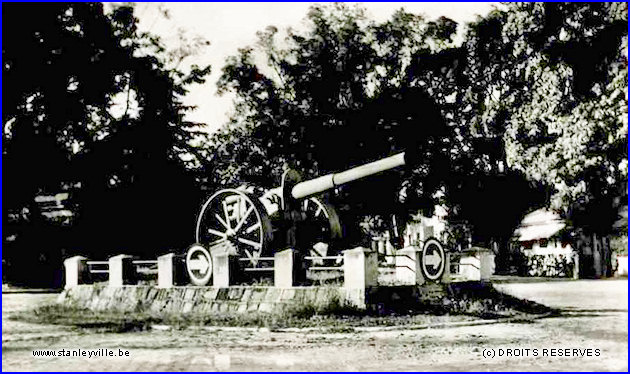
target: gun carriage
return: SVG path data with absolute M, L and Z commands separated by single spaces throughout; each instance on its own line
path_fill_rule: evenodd
M 292 248 L 303 254 L 309 253 L 325 257 L 343 235 L 343 230 L 337 210 L 320 195 L 325 192 L 334 189 L 339 186 L 405 165 L 405 154 L 404 152 L 337 173 L 333 173 L 304 181 L 297 171 L 289 169 L 283 173 L 280 186 L 258 194 L 251 188 L 222 189 L 213 194 L 204 203 L 198 216 L 196 227 L 196 242 L 207 248 L 219 245 L 226 245 L 232 248 L 237 256 L 242 258 L 254 267 L 274 254 L 276 250 Z

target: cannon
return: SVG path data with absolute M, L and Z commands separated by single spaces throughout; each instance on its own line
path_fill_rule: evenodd
M 231 245 L 239 257 L 247 258 L 254 267 L 260 258 L 273 255 L 273 250 L 291 247 L 304 251 L 309 249 L 312 254 L 325 256 L 328 249 L 338 239 L 342 237 L 343 232 L 339 217 L 334 207 L 319 195 L 338 186 L 385 171 L 405 165 L 405 152 L 343 171 L 304 181 L 297 171 L 289 169 L 283 173 L 280 186 L 266 191 L 261 196 L 256 194 L 253 188 L 222 189 L 209 197 L 202 206 L 196 225 L 196 242 L 207 247 L 223 244 Z

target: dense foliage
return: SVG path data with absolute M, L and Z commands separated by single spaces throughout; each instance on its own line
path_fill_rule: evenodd
M 106 14 L 99 3 L 57 4 L 39 4 L 38 12 L 23 4 L 3 4 L 3 237 L 3 260 L 14 262 L 39 260 L 58 269 L 62 253 L 98 253 L 100 258 L 111 252 L 152 253 L 190 241 L 195 211 L 200 198 L 194 175 L 186 162 L 204 163 L 204 159 L 195 159 L 198 150 L 190 144 L 200 124 L 187 122 L 182 118 L 189 109 L 181 101 L 191 83 L 201 83 L 210 70 L 193 66 L 187 73 L 173 67 L 176 55 L 167 53 L 156 37 L 138 31 L 132 8 L 123 5 Z M 71 196 L 63 203 L 72 214 L 44 219 L 36 197 L 53 195 L 66 190 Z

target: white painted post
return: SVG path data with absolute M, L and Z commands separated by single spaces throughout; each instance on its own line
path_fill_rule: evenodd
M 293 287 L 295 279 L 294 278 L 294 261 L 295 253 L 293 249 L 290 248 L 285 250 L 278 252 L 274 255 L 274 287 L 286 288 Z
M 136 266 L 132 263 L 133 259 L 133 256 L 122 254 L 109 258 L 109 286 L 122 286 L 136 283 L 137 279 Z
M 470 252 L 466 254 L 462 254 L 460 261 L 460 273 L 465 280 L 472 281 L 481 281 L 481 272 L 480 270 L 481 266 L 481 262 L 478 253 Z
M 444 274 L 442 278 L 441 282 L 445 284 L 449 284 L 453 282 L 453 279 L 451 271 L 451 252 L 446 250 L 445 255 L 445 261 Z
M 484 251 L 479 253 L 480 259 L 480 280 L 485 281 L 489 281 L 491 276 L 494 274 L 495 266 L 495 255 L 490 251 Z
M 173 253 L 169 253 L 158 257 L 158 288 L 172 288 L 175 284 L 175 276 L 176 270 L 174 260 L 175 262 L 176 255 Z
M 87 265 L 87 259 L 82 256 L 74 256 L 64 260 L 65 274 L 65 289 L 72 288 L 80 284 L 85 284 L 89 277 L 89 273 Z
M 351 304 L 362 309 L 366 307 L 366 289 L 373 286 L 377 286 L 378 272 L 378 268 L 377 253 L 361 247 L 358 247 L 354 249 L 343 251 L 344 263 L 344 286 L 346 293 L 346 300 Z
M 229 287 L 230 283 L 230 255 L 226 249 L 221 246 L 216 246 L 210 249 L 210 253 L 212 258 L 213 276 L 213 287 Z
M 396 258 L 395 269 L 396 279 L 398 283 L 406 285 L 419 285 L 424 284 L 425 280 L 422 274 L 421 267 L 421 260 L 420 258 L 422 251 L 419 247 L 409 246 L 398 251 Z

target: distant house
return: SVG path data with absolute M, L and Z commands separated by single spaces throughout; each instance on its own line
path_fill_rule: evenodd
M 536 276 L 571 277 L 575 276 L 579 261 L 577 252 L 569 239 L 570 233 L 565 222 L 557 213 L 544 209 L 538 209 L 526 215 L 521 222 L 514 234 L 520 256 L 516 256 L 524 263 L 519 264 L 527 275 Z
M 562 239 L 567 237 L 566 224 L 564 220 L 556 213 L 543 209 L 539 209 L 526 215 L 515 232 L 516 239 L 521 245 L 522 251 L 528 254 L 543 255 L 560 253 L 569 255 L 573 252 L 573 248 L 569 242 Z
M 534 276 L 572 277 L 577 278 L 594 277 L 598 278 L 612 275 L 612 260 L 610 242 L 610 237 L 593 234 L 586 234 L 581 230 L 570 227 L 565 222 L 558 214 L 545 209 L 539 209 L 526 215 L 514 234 L 514 239 L 518 243 L 517 250 L 521 256 L 521 260 L 527 274 Z

